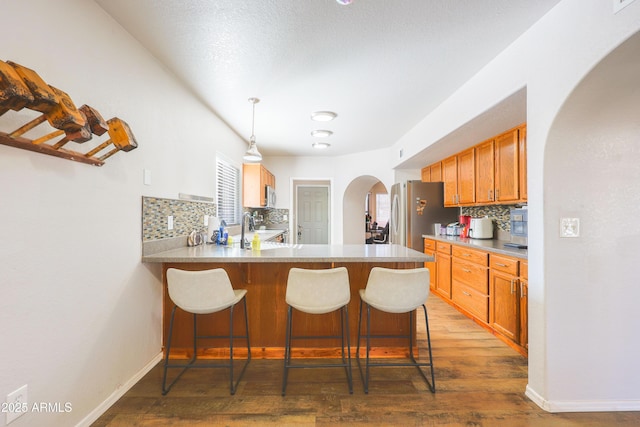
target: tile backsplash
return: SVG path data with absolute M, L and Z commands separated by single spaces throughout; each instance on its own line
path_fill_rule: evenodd
M 177 199 L 167 199 L 142 196 L 142 242 L 188 236 L 193 230 L 200 231 L 208 231 L 204 225 L 204 215 L 217 216 L 217 207 L 216 203 Z M 259 225 L 263 225 L 269 228 L 287 228 L 289 209 L 244 209 L 250 212 L 257 211 L 257 215 L 262 216 L 263 220 Z M 173 216 L 174 228 L 168 231 L 167 216 Z M 239 232 L 239 226 L 230 227 L 232 232 Z
M 487 216 L 493 220 L 498 230 L 503 232 L 510 233 L 510 210 L 519 206 L 520 205 L 488 205 L 486 206 L 481 206 L 461 207 L 461 215 L 469 215 L 473 217 L 482 217 Z
M 149 197 L 142 197 L 142 242 L 154 240 L 186 236 L 194 230 L 199 231 L 206 231 L 204 224 L 204 215 L 216 216 L 217 212 L 217 205 L 213 203 L 185 200 L 168 199 Z M 167 216 L 173 216 L 173 222 L 174 226 L 172 230 L 167 229 Z

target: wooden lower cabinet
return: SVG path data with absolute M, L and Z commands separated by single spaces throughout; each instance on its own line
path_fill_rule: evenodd
M 526 356 L 528 351 L 528 315 L 527 311 L 528 297 L 528 264 L 526 260 L 476 249 L 471 249 L 466 246 L 425 239 L 425 254 L 435 246 L 436 266 L 437 271 L 435 287 L 435 292 L 462 312 L 500 337 L 511 346 Z
M 436 278 L 436 292 L 450 300 L 451 298 L 451 287 L 452 283 L 451 268 L 451 244 L 443 243 L 438 241 L 436 244 L 436 269 L 437 273 Z
M 520 322 L 520 336 L 519 341 L 520 345 L 528 351 L 528 261 L 524 261 L 520 260 L 520 267 L 519 279 L 520 289 L 520 300 L 519 304 L 520 308 L 519 318 Z
M 464 310 L 470 313 L 477 319 L 485 323 L 489 321 L 489 298 L 487 268 L 488 270 L 488 253 L 471 249 L 460 246 L 453 246 L 452 251 L 452 301 Z
M 491 301 L 490 324 L 493 329 L 519 346 L 527 348 L 527 335 L 526 282 L 524 286 L 520 274 L 521 264 L 525 264 L 526 271 L 526 262 L 512 257 L 491 254 L 490 259 L 490 295 Z
M 425 268 L 429 269 L 430 275 L 430 289 L 434 291 L 436 290 L 437 266 L 435 260 L 432 262 L 425 262 L 424 265 Z M 435 258 L 436 258 L 436 241 L 429 239 L 424 239 L 424 253 Z

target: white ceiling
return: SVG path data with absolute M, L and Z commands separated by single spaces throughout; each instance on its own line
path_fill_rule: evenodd
M 340 155 L 389 147 L 561 0 L 354 0 L 351 5 L 343 6 L 332 0 L 94 0 L 169 69 L 224 121 L 248 142 L 251 132 L 252 105 L 246 99 L 257 96 L 255 131 L 258 146 L 263 155 Z M 333 145 L 327 150 L 313 150 L 310 132 L 315 129 L 329 129 L 335 133 L 327 140 Z M 339 118 L 326 124 L 310 121 L 310 113 L 318 110 L 334 110 Z

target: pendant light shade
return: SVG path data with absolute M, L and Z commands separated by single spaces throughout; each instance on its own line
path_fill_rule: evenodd
M 256 144 L 254 132 L 255 116 L 255 104 L 261 101 L 257 98 L 250 98 L 247 100 L 253 104 L 252 129 L 252 133 L 250 139 L 250 144 L 248 149 L 243 157 L 244 160 L 250 162 L 259 162 L 262 160 L 262 156 L 258 149 Z

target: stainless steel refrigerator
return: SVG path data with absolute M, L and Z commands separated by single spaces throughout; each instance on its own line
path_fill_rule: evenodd
M 390 243 L 402 245 L 423 252 L 423 235 L 434 235 L 434 223 L 447 224 L 458 221 L 459 208 L 444 208 L 443 183 L 426 183 L 415 180 L 394 184 L 391 189 L 391 205 L 389 234 Z

